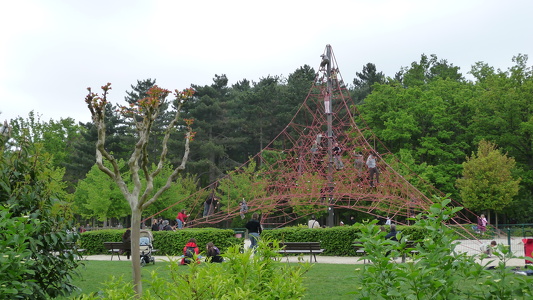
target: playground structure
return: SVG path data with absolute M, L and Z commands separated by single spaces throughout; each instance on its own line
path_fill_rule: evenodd
M 444 196 L 440 192 L 424 181 L 392 155 L 365 124 L 349 95 L 331 46 L 327 45 L 321 57 L 320 65 L 313 83 L 306 98 L 293 118 L 283 131 L 260 152 L 242 166 L 203 190 L 181 201 L 187 201 L 189 211 L 203 211 L 205 198 L 214 191 L 219 199 L 207 216 L 193 213 L 188 223 L 189 227 L 213 225 L 242 216 L 249 216 L 254 212 L 261 213 L 261 223 L 266 227 L 275 228 L 297 223 L 300 218 L 307 219 L 311 214 L 327 211 L 327 227 L 337 225 L 339 220 L 335 212 L 339 209 L 347 209 L 364 213 L 375 218 L 391 217 L 396 223 L 405 224 L 408 218 L 427 210 L 433 202 L 433 196 Z M 376 155 L 378 174 L 371 178 L 365 162 L 370 154 Z M 470 223 L 464 211 L 452 221 L 457 224 Z M 242 211 L 238 203 L 245 198 L 247 206 L 246 211 Z M 244 182 L 248 183 L 247 191 L 238 186 Z

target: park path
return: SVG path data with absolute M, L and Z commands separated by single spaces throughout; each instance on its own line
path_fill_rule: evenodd
M 456 251 L 461 252 L 465 252 L 471 255 L 480 254 L 480 247 L 482 243 L 490 243 L 490 241 L 494 240 L 499 244 L 507 245 L 509 241 L 505 238 L 494 238 L 496 239 L 482 240 L 461 240 L 459 245 L 456 247 Z M 317 255 L 317 263 L 336 264 L 362 264 L 365 262 L 359 257 L 353 257 L 331 256 Z M 521 238 L 511 238 L 511 249 L 516 256 L 524 256 L 524 245 Z M 87 260 L 111 260 L 111 255 L 90 255 L 83 258 Z M 525 260 L 521 259 L 510 259 L 507 264 L 509 266 L 523 267 L 525 264 Z M 478 260 L 479 263 L 486 264 L 488 263 L 488 266 L 498 265 L 499 259 L 494 257 L 482 260 Z M 155 261 L 162 261 L 177 260 L 182 257 L 176 256 L 160 256 L 154 255 Z M 289 262 L 298 262 L 298 256 L 287 256 L 282 258 L 282 261 Z M 308 255 L 304 255 L 302 260 L 307 261 L 310 259 Z M 245 247 L 249 246 L 249 240 L 245 238 Z M 120 256 L 121 261 L 127 261 L 126 256 Z M 115 255 L 112 261 L 117 261 L 117 257 Z M 401 262 L 401 258 L 395 260 L 395 262 Z

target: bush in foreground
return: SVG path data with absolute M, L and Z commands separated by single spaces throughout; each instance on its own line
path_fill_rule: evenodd
M 457 253 L 455 249 L 457 242 L 454 230 L 445 225 L 461 208 L 451 208 L 446 206 L 451 202 L 447 199 L 432 205 L 429 212 L 416 218 L 416 224 L 426 229 L 427 235 L 421 239 L 412 239 L 415 243 L 414 249 L 407 247 L 410 236 L 397 234 L 398 241 L 384 240 L 385 232 L 380 232 L 379 228 L 372 222 L 363 228 L 360 239 L 364 246 L 367 257 L 372 263 L 363 266 L 359 271 L 356 278 L 357 290 L 353 293 L 356 299 L 531 299 L 533 295 L 531 288 L 533 278 L 516 274 L 506 266 L 506 262 L 514 256 L 507 246 L 500 245 L 494 253 L 499 259 L 498 265 L 493 270 L 487 270 L 487 266 L 490 262 L 480 264 L 476 261 L 476 257 L 469 256 L 465 253 Z M 405 263 L 398 263 L 392 258 L 404 255 L 408 256 L 413 249 L 418 253 Z
M 305 290 L 302 280 L 305 272 L 309 269 L 310 265 L 306 263 L 301 263 L 296 266 L 278 262 L 279 255 L 276 251 L 279 247 L 278 243 L 272 241 L 273 247 L 268 246 L 269 241 L 261 241 L 255 252 L 236 246 L 230 247 L 224 255 L 226 261 L 222 263 L 210 263 L 192 264 L 185 266 L 180 266 L 178 261 L 170 261 L 170 278 L 160 278 L 156 272 L 152 272 L 151 277 L 144 281 L 152 287 L 145 290 L 142 299 L 245 299 L 299 299 L 303 297 Z M 131 281 L 126 281 L 122 278 L 115 278 L 106 284 L 106 289 L 97 294 L 83 295 L 77 299 L 84 300 L 102 299 L 111 300 L 118 300 L 134 298 L 134 294 Z M 188 268 L 187 272 L 178 272 L 178 268 Z

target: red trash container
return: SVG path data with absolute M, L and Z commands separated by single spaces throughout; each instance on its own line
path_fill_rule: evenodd
M 524 253 L 526 257 L 529 257 L 533 259 L 533 239 L 522 239 L 522 240 L 524 244 Z M 526 261 L 525 259 L 526 264 L 533 264 L 533 262 L 530 261 L 526 259 Z

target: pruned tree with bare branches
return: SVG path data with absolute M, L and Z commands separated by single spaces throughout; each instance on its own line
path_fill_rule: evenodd
M 131 241 L 133 278 L 135 292 L 138 297 L 142 297 L 141 269 L 139 244 L 141 220 L 143 210 L 156 201 L 161 194 L 170 188 L 172 184 L 184 170 L 190 151 L 189 144 L 195 135 L 191 127 L 193 119 L 184 119 L 185 126 L 179 126 L 181 108 L 186 101 L 192 97 L 194 91 L 190 88 L 182 91 L 174 90 L 174 117 L 166 129 L 161 147 L 161 152 L 157 158 L 149 158 L 147 148 L 150 141 L 150 135 L 153 124 L 160 114 L 160 106 L 166 102 L 171 91 L 155 86 L 148 91 L 148 96 L 128 106 L 119 106 L 119 111 L 134 124 L 136 133 L 136 143 L 127 164 L 133 185 L 130 189 L 127 185 L 116 159 L 105 148 L 106 137 L 105 118 L 105 106 L 108 102 L 107 98 L 112 85 L 108 83 L 101 87 L 102 91 L 101 95 L 92 92 L 91 88 L 87 88 L 89 92 L 85 99 L 92 116 L 93 121 L 98 133 L 98 139 L 96 145 L 96 163 L 99 169 L 113 179 L 129 204 L 131 209 Z M 179 129 L 185 131 L 184 154 L 180 165 L 176 167 L 172 173 L 166 180 L 166 184 L 154 192 L 154 178 L 158 176 L 163 168 L 168 152 L 167 144 L 172 133 Z M 157 160 L 157 167 L 153 170 L 149 159 Z M 103 161 L 108 161 L 111 167 L 107 168 Z M 145 182 L 143 189 L 143 178 Z

